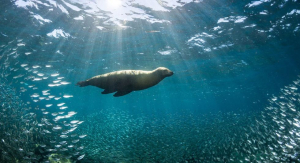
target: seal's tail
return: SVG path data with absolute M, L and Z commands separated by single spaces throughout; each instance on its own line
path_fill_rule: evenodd
M 81 81 L 76 84 L 77 85 L 81 87 L 88 86 L 89 85 L 87 81 Z

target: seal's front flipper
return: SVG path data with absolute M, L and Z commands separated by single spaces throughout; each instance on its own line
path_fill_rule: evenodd
M 105 89 L 102 93 L 101 91 L 102 94 L 107 94 L 115 92 L 114 90 Z
M 131 92 L 131 90 L 121 90 L 123 91 L 118 91 L 112 96 L 117 97 L 122 96 L 127 94 Z

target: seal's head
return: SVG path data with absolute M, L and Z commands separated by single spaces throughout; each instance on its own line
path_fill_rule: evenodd
M 154 70 L 154 71 L 158 73 L 162 76 L 164 77 L 168 77 L 173 75 L 173 72 L 167 68 L 163 67 L 158 67 L 158 68 Z

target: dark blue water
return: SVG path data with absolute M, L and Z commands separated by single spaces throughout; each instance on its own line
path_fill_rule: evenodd
M 161 162 L 181 162 L 190 157 L 195 162 L 228 162 L 232 157 L 234 161 L 248 159 L 247 154 L 221 153 L 227 148 L 218 147 L 219 139 L 231 138 L 252 126 L 246 118 L 261 120 L 260 114 L 271 104 L 270 99 L 281 94 L 281 90 L 298 79 L 300 72 L 300 36 L 300 4 L 297 0 L 241 1 L 154 1 L 85 1 L 19 0 L 13 1 L 3 0 L 0 5 L 0 44 L 1 82 L 15 89 L 22 101 L 33 108 L 45 108 L 49 113 L 64 111 L 63 115 L 70 111 L 77 111 L 76 118 L 86 120 L 83 124 L 78 126 L 80 132 L 91 137 L 84 142 L 86 158 L 106 162 L 152 162 L 156 160 L 137 160 L 135 156 L 123 153 L 122 157 L 103 155 L 102 160 L 90 153 L 89 145 L 93 139 L 99 138 L 99 145 L 93 148 L 106 148 L 103 146 L 120 146 L 112 142 L 123 142 L 122 135 L 118 140 L 115 136 L 120 134 L 121 130 L 112 127 L 116 122 L 122 128 L 128 127 L 132 135 L 123 136 L 133 141 L 139 141 L 143 135 L 145 149 L 157 151 L 159 145 L 152 133 L 148 135 L 142 132 L 157 133 L 159 142 L 164 145 L 166 137 L 174 137 L 173 145 L 182 140 L 189 145 L 180 150 L 186 152 L 186 158 L 167 159 L 171 148 L 161 151 L 165 154 L 152 152 L 153 156 L 159 156 L 156 161 Z M 111 94 L 103 95 L 101 89 L 92 86 L 82 88 L 74 85 L 79 81 L 101 74 L 119 70 L 151 70 L 163 66 L 173 71 L 174 75 L 165 79 L 157 85 L 146 90 L 136 91 L 124 96 L 116 98 Z M 193 148 L 191 144 L 200 143 L 205 138 L 212 147 L 202 154 L 197 152 L 201 145 Z M 193 137 L 200 127 L 203 132 L 215 130 L 214 132 L 222 138 L 217 138 L 207 133 Z M 269 131 L 256 135 L 251 140 L 261 141 L 273 132 Z M 112 131 L 101 139 L 95 135 L 105 129 Z M 249 149 L 250 153 L 241 144 L 236 146 L 250 155 L 258 150 Z M 118 151 L 129 151 L 134 154 L 135 149 L 121 146 Z M 235 122 L 239 130 L 229 125 L 239 118 L 246 124 Z M 178 127 L 177 129 L 170 127 L 169 135 L 162 133 L 167 129 L 159 125 Z M 271 156 L 262 155 L 261 161 L 272 161 Z M 152 130 L 147 129 L 147 123 L 153 122 Z M 85 128 L 88 126 L 95 128 L 93 132 Z M 264 148 L 259 146 L 258 149 L 268 149 L 268 142 Z M 103 129 L 96 124 L 106 124 Z M 248 138 L 236 138 L 236 140 L 247 140 Z M 101 119 L 92 119 L 97 116 L 103 116 Z M 76 154 L 72 159 L 79 161 Z M 47 89 L 49 94 L 43 93 Z M 65 95 L 72 95 L 68 99 Z

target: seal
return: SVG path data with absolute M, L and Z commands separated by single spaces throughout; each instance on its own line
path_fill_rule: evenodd
M 122 96 L 127 94 L 133 91 L 136 91 L 146 89 L 153 86 L 157 84 L 165 78 L 173 75 L 173 72 L 168 69 L 164 67 L 159 67 L 151 71 L 135 70 L 124 70 L 112 72 L 96 76 L 93 77 L 84 81 L 81 81 L 77 83 L 78 86 L 83 87 L 91 85 L 94 86 L 98 87 L 105 90 L 101 93 L 103 94 L 107 94 L 115 92 L 117 92 L 112 96 L 117 97 Z

